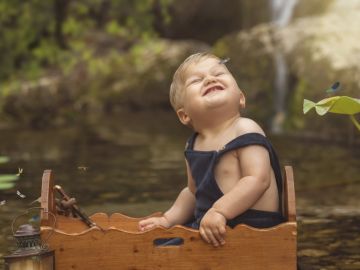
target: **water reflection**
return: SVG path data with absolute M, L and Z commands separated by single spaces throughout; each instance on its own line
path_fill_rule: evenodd
M 6 205 L 0 207 L 0 256 L 8 252 L 11 245 L 10 237 L 11 233 L 10 225 L 13 218 L 29 207 L 29 203 L 40 195 L 41 177 L 43 170 L 50 168 L 55 171 L 56 183 L 62 185 L 66 192 L 77 198 L 79 204 L 86 213 L 105 212 L 109 213 L 120 212 L 135 216 L 144 216 L 153 212 L 167 209 L 180 190 L 186 183 L 185 179 L 183 149 L 185 141 L 191 131 L 181 127 L 172 114 L 150 115 L 138 114 L 111 120 L 105 120 L 81 127 L 49 131 L 2 131 L 0 135 L 0 154 L 11 157 L 11 162 L 1 166 L 1 173 L 16 173 L 20 167 L 24 169 L 15 189 L 0 193 L 1 199 L 6 199 Z M 316 143 L 295 138 L 275 136 L 271 138 L 283 164 L 290 164 L 294 166 L 296 184 L 299 225 L 299 262 L 302 269 L 360 269 L 359 258 L 360 237 L 358 231 L 360 202 L 358 196 L 360 189 L 360 153 L 355 149 L 345 148 L 332 144 Z M 17 189 L 27 196 L 23 200 L 16 195 Z

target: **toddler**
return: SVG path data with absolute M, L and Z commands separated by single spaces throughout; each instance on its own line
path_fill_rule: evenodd
M 234 78 L 225 65 L 224 61 L 209 53 L 199 53 L 190 56 L 180 65 L 173 77 L 173 81 L 170 88 L 170 101 L 181 123 L 190 127 L 194 130 L 194 134 L 189 138 L 185 150 L 185 160 L 187 171 L 187 187 L 180 192 L 172 207 L 160 217 L 153 217 L 145 219 L 139 222 L 139 227 L 142 232 L 160 226 L 168 228 L 175 225 L 183 225 L 198 229 L 203 239 L 216 247 L 225 243 L 226 226 L 233 227 L 240 223 L 259 228 L 271 227 L 282 222 L 281 205 L 282 179 L 278 159 L 269 141 L 257 123 L 250 119 L 241 117 L 240 109 L 245 107 L 245 96 L 238 86 Z

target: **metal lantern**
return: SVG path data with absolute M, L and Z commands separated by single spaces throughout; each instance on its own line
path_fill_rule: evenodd
M 5 265 L 5 270 L 54 270 L 54 250 L 49 250 L 46 246 L 42 244 L 40 236 L 40 231 L 29 224 L 25 224 L 21 225 L 14 235 L 17 245 L 17 250 L 11 254 L 4 257 Z

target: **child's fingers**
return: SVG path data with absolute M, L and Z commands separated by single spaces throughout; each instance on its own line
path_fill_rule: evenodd
M 211 244 L 211 241 L 210 240 L 205 232 L 205 231 L 201 226 L 199 230 L 199 231 L 202 238 L 209 244 Z
M 205 233 L 207 237 L 208 240 L 209 238 L 210 242 L 211 243 L 216 247 L 219 246 L 220 243 L 219 242 L 215 236 L 213 231 L 210 229 L 205 229 Z
M 223 233 L 222 234 L 220 228 L 218 228 L 220 229 L 216 228 L 213 230 L 213 234 L 216 239 L 218 243 L 222 245 L 225 244 L 224 236 Z
M 151 223 L 144 225 L 140 227 L 139 226 L 140 231 L 147 231 L 157 226 L 155 225 L 157 224 Z
M 226 233 L 226 229 L 225 225 L 223 225 L 219 227 L 219 231 L 222 236 L 224 237 Z
M 139 223 L 139 229 L 142 230 L 143 230 L 147 227 L 152 224 L 154 224 L 154 220 L 152 219 L 144 219 L 146 220 L 141 220 Z
M 147 231 L 156 227 L 156 225 L 152 223 L 153 224 L 149 224 L 143 227 L 142 229 L 143 231 Z

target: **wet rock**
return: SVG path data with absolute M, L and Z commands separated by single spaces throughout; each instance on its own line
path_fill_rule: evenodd
M 311 224 L 324 224 L 334 222 L 334 220 L 323 218 L 310 218 L 312 219 L 306 218 L 302 218 L 300 219 L 302 223 L 302 224 L 306 225 Z
M 306 249 L 298 251 L 298 256 L 303 257 L 301 256 L 316 257 L 320 257 L 327 256 L 330 254 L 327 251 L 315 249 Z
M 356 270 L 360 269 L 360 263 L 359 261 L 351 260 L 346 260 L 346 262 L 341 264 L 339 264 L 339 269 L 346 270 Z

